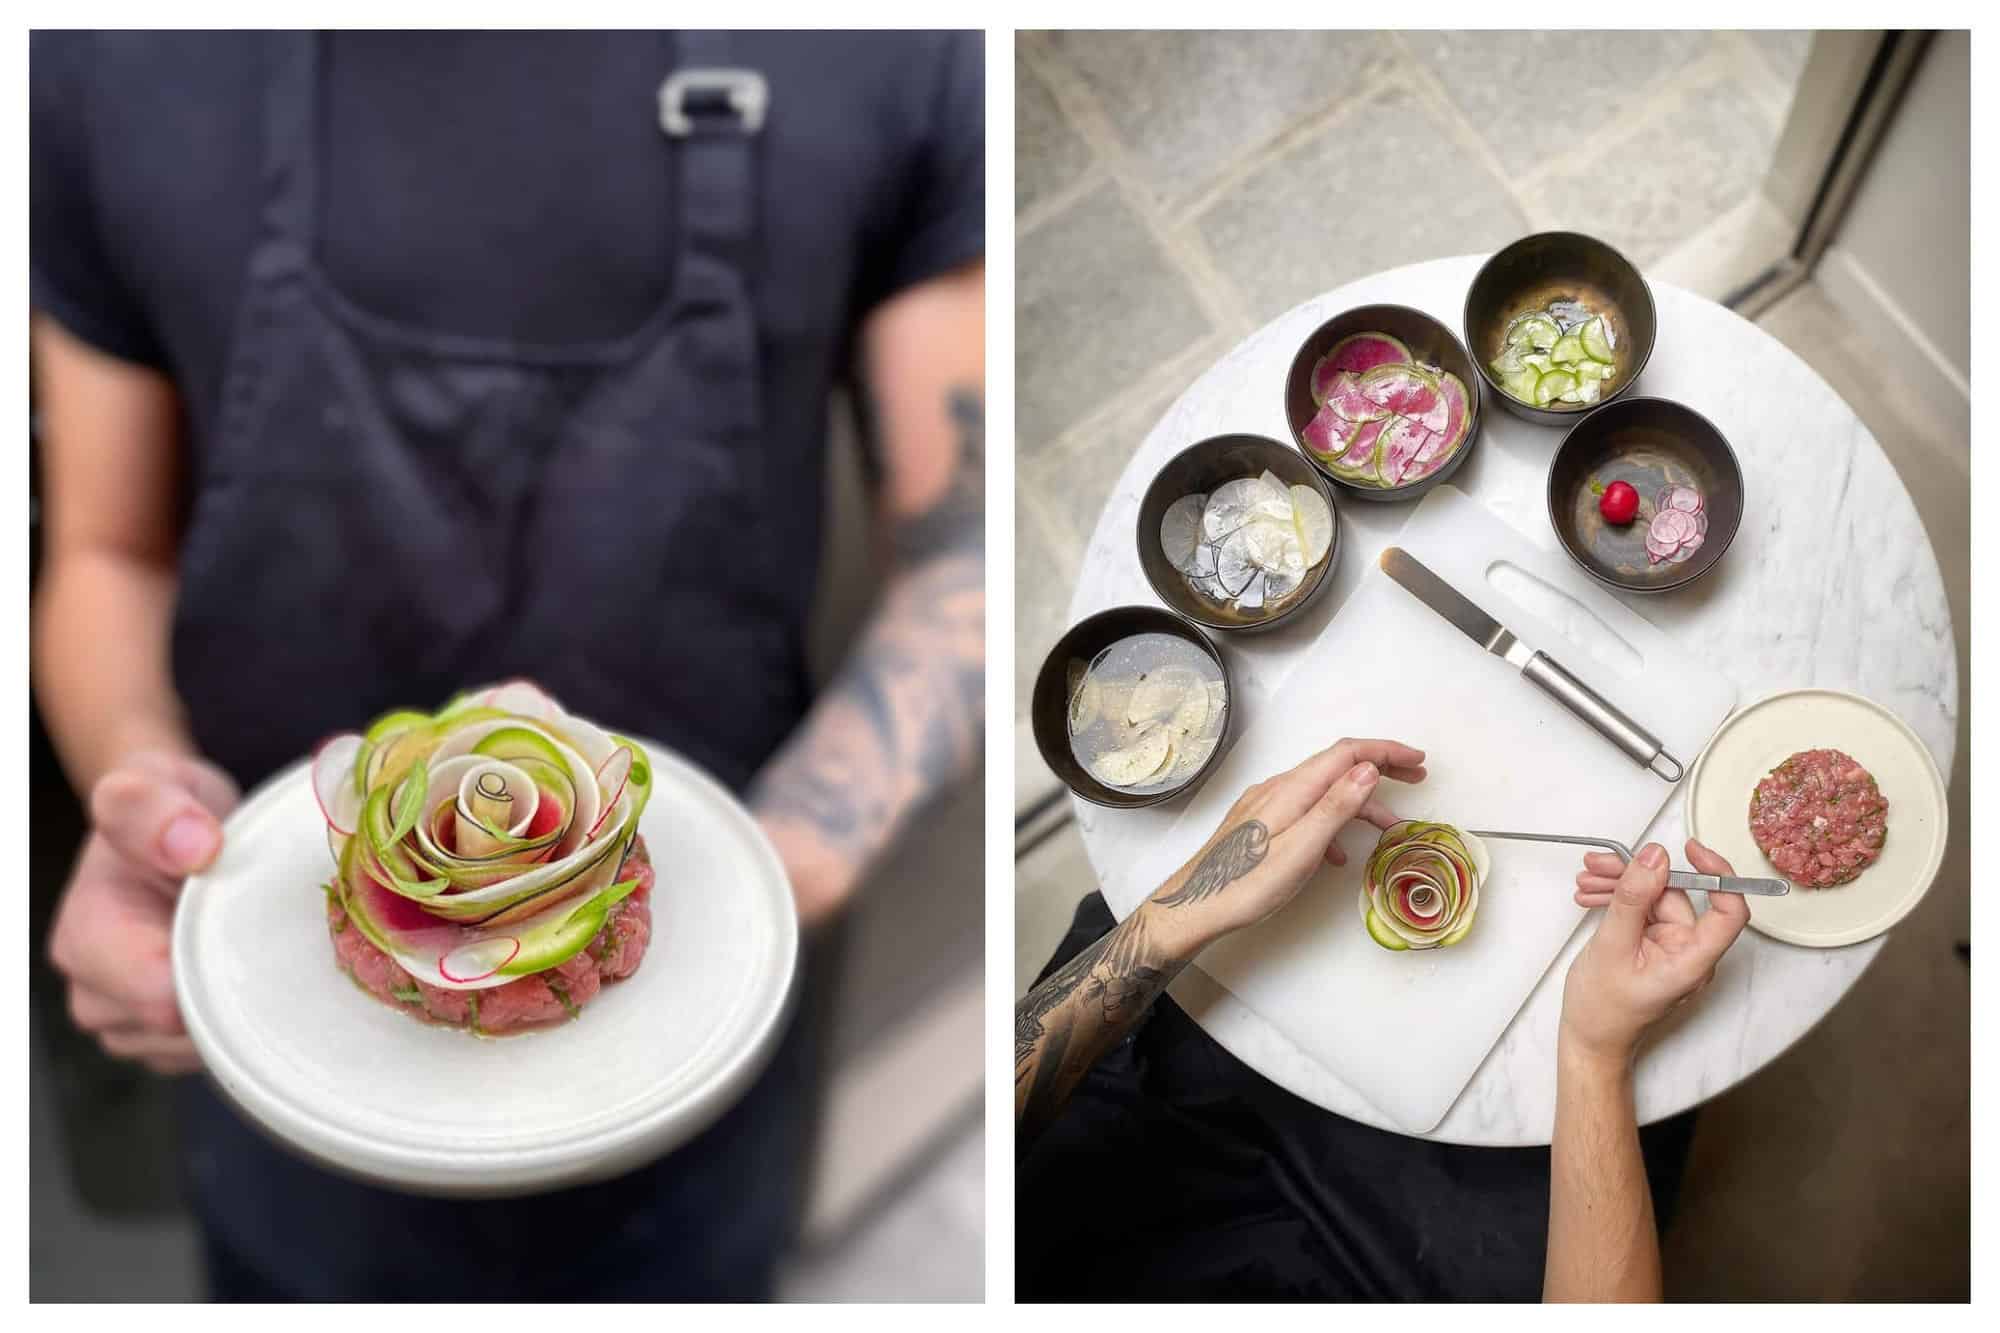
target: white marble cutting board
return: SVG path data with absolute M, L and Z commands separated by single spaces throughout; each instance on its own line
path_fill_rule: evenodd
M 1274 696 L 1246 711 L 1230 751 L 1155 846 L 1141 872 L 1104 887 L 1120 918 L 1200 846 L 1241 791 L 1344 735 L 1384 735 L 1425 748 L 1430 778 L 1420 786 L 1383 785 L 1384 798 L 1397 814 L 1473 827 L 1589 834 L 1635 843 L 1677 789 L 1641 768 L 1373 567 Z M 1364 933 L 1357 905 L 1360 870 L 1376 830 L 1357 823 L 1341 836 L 1351 863 L 1323 871 L 1292 905 L 1259 927 L 1213 945 L 1197 964 L 1395 1123 L 1416 1134 L 1436 1128 L 1584 915 L 1571 899 L 1576 849 L 1492 842 L 1493 869 L 1472 934 L 1453 948 L 1400 954 L 1381 949 Z M 1665 741 L 1668 750 L 1688 766 L 1737 700 L 1734 684 L 1457 489 L 1441 485 L 1417 506 L 1396 542 L 1530 644 L 1550 654 Z

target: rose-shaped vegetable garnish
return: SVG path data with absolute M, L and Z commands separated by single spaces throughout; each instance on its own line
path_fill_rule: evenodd
M 384 715 L 364 733 L 333 737 L 315 756 L 313 780 L 339 870 L 337 885 L 348 915 L 370 940 L 419 980 L 450 989 L 483 989 L 556 966 L 584 947 L 636 881 L 613 883 L 650 792 L 650 769 L 639 747 L 568 713 L 534 685 L 518 682 L 461 695 L 434 716 L 404 711 Z
M 1405 820 L 1384 831 L 1366 864 L 1359 908 L 1371 938 L 1385 948 L 1398 951 L 1440 947 L 1458 943 L 1470 931 L 1477 911 L 1480 886 L 1491 868 L 1487 851 L 1482 841 L 1447 824 Z

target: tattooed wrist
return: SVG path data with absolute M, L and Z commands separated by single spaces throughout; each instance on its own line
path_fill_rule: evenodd
M 1270 836 L 1268 827 L 1259 820 L 1251 819 L 1229 830 L 1217 839 L 1177 884 L 1171 881 L 1156 894 L 1153 900 L 1165 908 L 1179 908 L 1199 903 L 1222 892 L 1256 868 L 1268 851 Z

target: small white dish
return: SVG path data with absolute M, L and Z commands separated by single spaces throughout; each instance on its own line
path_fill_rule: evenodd
M 798 928 L 787 876 L 756 822 L 721 785 L 672 752 L 648 743 L 656 784 L 640 822 L 656 874 L 650 949 L 633 977 L 606 986 L 574 1022 L 496 1039 L 422 1022 L 368 995 L 335 964 L 320 888 L 334 872 L 304 761 L 267 780 L 225 822 L 224 850 L 210 870 L 187 881 L 174 921 L 171 962 L 183 1020 L 215 1083 L 245 1116 L 295 1151 L 345 1174 L 420 1193 L 468 1196 L 519 1194 L 618 1175 L 679 1146 L 715 1120 L 751 1086 L 783 1032 L 797 959 Z
M 1758 782 L 1787 757 L 1804 749 L 1833 748 L 1848 754 L 1872 774 L 1889 805 L 1887 831 L 1880 857 L 1850 883 L 1823 889 L 1794 888 L 1788 896 L 1751 899 L 1751 927 L 1770 937 L 1797 945 L 1828 948 L 1863 942 L 1892 928 L 1921 901 L 1941 867 L 1948 831 L 1946 785 L 1928 748 L 1898 716 L 1862 696 L 1838 690 L 1806 688 L 1772 694 L 1739 710 L 1722 724 L 1688 775 L 1684 814 L 1690 835 L 1719 852 L 1743 875 L 1778 875 L 1755 843 L 1747 822 L 1750 798 Z

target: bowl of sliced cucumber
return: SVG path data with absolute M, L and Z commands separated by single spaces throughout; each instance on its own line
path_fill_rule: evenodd
M 1468 290 L 1464 314 L 1466 342 L 1479 374 L 1507 411 L 1538 424 L 1567 426 L 1578 416 L 1623 395 L 1640 377 L 1654 347 L 1657 315 L 1650 290 L 1640 272 L 1614 248 L 1592 237 L 1573 232 L 1547 232 L 1521 238 L 1493 255 L 1479 271 Z

